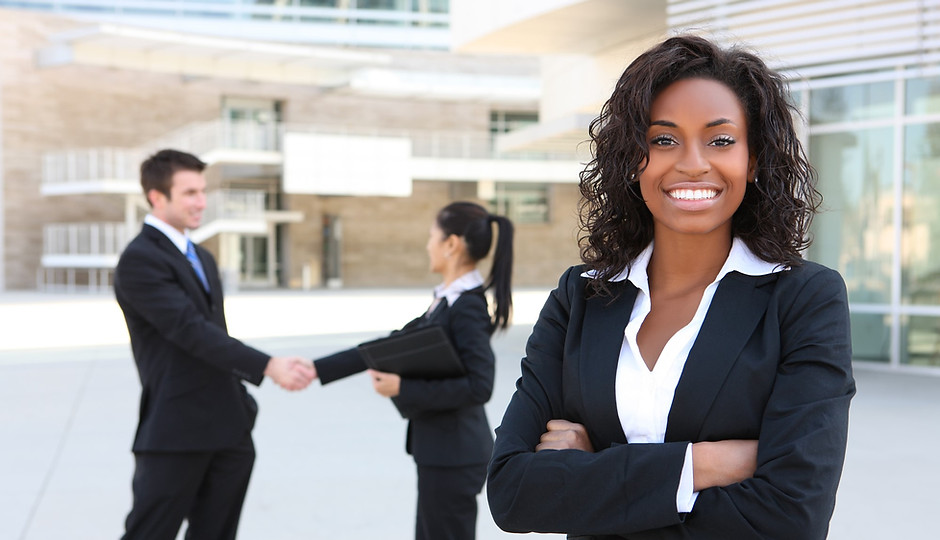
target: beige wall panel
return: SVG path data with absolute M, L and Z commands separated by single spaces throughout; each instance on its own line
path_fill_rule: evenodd
M 377 197 L 323 197 L 294 195 L 290 197 L 290 209 L 304 211 L 305 219 L 303 223 L 289 225 L 288 240 L 291 257 L 289 283 L 291 287 L 300 287 L 303 265 L 309 265 L 313 274 L 312 287 L 322 286 L 322 215 L 338 215 L 342 222 L 342 278 L 344 287 L 433 287 L 441 278 L 429 271 L 425 246 L 430 225 L 439 209 L 454 200 L 473 200 L 476 183 L 414 182 L 414 195 L 407 198 Z M 516 226 L 514 283 L 517 287 L 554 285 L 562 272 L 569 266 L 578 262 L 577 235 L 577 186 L 557 185 L 551 188 L 551 224 L 522 224 Z M 491 256 L 481 264 L 481 272 L 488 273 Z

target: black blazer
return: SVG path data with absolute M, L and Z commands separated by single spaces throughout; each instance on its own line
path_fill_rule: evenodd
M 453 344 L 467 371 L 466 376 L 432 380 L 402 378 L 400 394 L 391 399 L 402 416 L 409 420 L 406 442 L 406 449 L 418 465 L 452 467 L 487 463 L 492 452 L 493 438 L 483 405 L 491 398 L 495 375 L 495 358 L 489 342 L 493 329 L 482 288 L 476 288 L 460 295 L 452 306 L 443 300 L 429 317 L 420 316 L 407 324 L 402 330 L 436 324 L 441 325 Z M 322 384 L 365 370 L 366 366 L 360 356 L 353 349 L 314 361 L 318 376 Z
M 227 334 L 223 305 L 222 287 L 217 267 L 211 254 L 197 245 L 196 249 L 210 284 L 210 293 L 206 293 L 188 260 L 162 232 L 146 224 L 140 234 L 131 241 L 122 254 L 115 271 L 114 288 L 117 300 L 124 313 L 141 383 L 140 418 L 133 446 L 133 451 L 211 451 L 233 446 L 242 441 L 253 425 L 258 406 L 240 383 L 242 379 L 260 385 L 269 356 L 243 344 Z
M 629 281 L 612 284 L 619 296 L 587 299 L 582 267 L 570 268 L 548 299 L 528 342 L 516 391 L 499 428 L 488 474 L 488 502 L 498 526 L 512 532 L 559 532 L 603 538 L 658 539 L 825 539 L 844 460 L 850 398 L 854 396 L 846 289 L 839 274 L 810 261 L 801 266 L 767 276 L 753 277 L 733 272 L 722 278 L 676 388 L 663 444 L 626 444 L 615 404 L 615 374 L 625 329 L 638 291 Z M 691 513 L 681 516 L 676 509 L 676 492 L 688 442 L 759 438 L 758 467 L 754 477 L 738 484 L 701 491 Z M 586 425 L 596 453 L 572 450 L 533 452 L 547 421 L 557 417 Z

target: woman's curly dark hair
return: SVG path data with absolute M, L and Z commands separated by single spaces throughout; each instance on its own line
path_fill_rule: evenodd
M 640 192 L 638 178 L 649 158 L 648 134 L 651 104 L 661 91 L 676 81 L 693 78 L 711 79 L 724 84 L 736 94 L 746 114 L 749 150 L 756 159 L 757 182 L 748 183 L 743 201 L 731 220 L 733 235 L 741 238 L 755 255 L 768 262 L 796 266 L 802 262 L 800 251 L 809 245 L 808 228 L 822 198 L 815 188 L 816 175 L 806 158 L 794 128 L 793 115 L 796 111 L 789 101 L 787 86 L 783 78 L 753 54 L 739 48 L 722 49 L 703 37 L 685 35 L 670 38 L 639 56 L 626 69 L 617 83 L 613 93 L 589 128 L 594 157 L 580 174 L 580 214 L 582 234 L 579 239 L 582 261 L 596 274 L 591 283 L 596 294 L 610 294 L 607 280 L 623 271 L 653 240 L 653 220 Z

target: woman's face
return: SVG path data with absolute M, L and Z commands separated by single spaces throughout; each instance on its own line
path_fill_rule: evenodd
M 651 121 L 648 133 L 649 161 L 639 179 L 641 191 L 654 220 L 654 234 L 658 236 L 668 231 L 680 234 L 723 234 L 730 237 L 732 216 L 743 200 L 747 182 L 753 181 L 754 161 L 748 149 L 746 116 L 743 107 L 734 93 L 724 84 L 709 79 L 688 79 L 675 82 L 664 89 L 651 104 Z
M 429 232 L 429 237 L 426 246 L 429 258 L 429 268 L 432 273 L 442 273 L 445 263 L 447 248 L 443 231 L 442 231 L 435 221 L 431 226 Z

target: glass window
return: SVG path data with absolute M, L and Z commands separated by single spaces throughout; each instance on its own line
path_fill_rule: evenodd
M 824 88 L 811 91 L 810 102 L 810 124 L 832 123 L 885 118 L 892 118 L 894 109 L 894 82 L 889 81 L 867 84 L 829 88 Z
M 890 127 L 811 136 L 809 146 L 810 158 L 819 175 L 819 190 L 824 198 L 821 210 L 814 221 L 813 234 L 814 241 L 807 254 L 810 259 L 840 271 L 846 281 L 850 302 L 869 303 L 889 303 L 890 297 L 892 251 L 894 247 L 892 179 L 893 161 L 892 157 L 893 137 Z
M 490 115 L 490 133 L 495 134 L 504 133 L 517 130 L 538 123 L 539 117 L 538 112 L 521 112 L 499 111 L 492 111 Z
M 906 110 L 907 114 L 916 115 L 940 113 L 940 77 L 932 77 L 934 78 L 912 79 L 906 82 Z
M 940 366 L 940 317 L 922 316 L 904 317 L 901 328 L 902 338 L 902 356 L 901 362 L 905 364 L 925 366 Z
M 413 7 L 414 11 L 436 13 L 449 13 L 449 0 L 413 0 Z
M 549 188 L 547 184 L 512 183 L 495 183 L 493 199 L 490 201 L 491 213 L 506 216 L 516 224 L 522 224 L 545 223 L 549 222 Z
M 905 160 L 904 175 L 902 257 L 902 302 L 911 304 L 940 306 L 940 209 L 940 129 L 940 124 L 909 125 L 905 131 Z
M 940 366 L 940 317 L 913 316 L 902 318 L 901 329 L 901 363 L 919 366 Z
M 411 0 L 356 0 L 355 7 L 359 9 L 395 10 L 402 11 L 411 11 Z
M 853 359 L 873 362 L 888 363 L 890 356 L 890 317 L 886 314 L 852 313 L 850 317 L 852 349 Z

